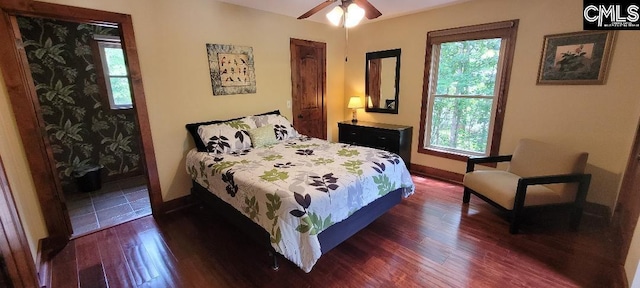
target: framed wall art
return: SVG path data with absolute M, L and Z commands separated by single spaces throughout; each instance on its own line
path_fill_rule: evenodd
M 218 44 L 206 44 L 209 65 L 213 91 L 213 95 L 221 95 L 244 94 L 256 93 L 256 83 L 254 67 L 254 59 L 252 51 L 252 47 Z
M 566 84 L 583 85 L 604 84 L 609 60 L 615 36 L 615 31 L 586 31 L 549 35 L 545 36 L 541 60 L 538 75 L 537 84 Z
M 386 109 L 395 110 L 396 102 L 397 101 L 392 99 L 390 100 L 391 99 L 386 99 L 385 102 L 385 107 Z

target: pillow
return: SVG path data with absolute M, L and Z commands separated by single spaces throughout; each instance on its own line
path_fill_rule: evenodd
M 280 115 L 268 114 L 270 115 L 264 115 L 250 116 L 255 122 L 257 127 L 262 127 L 268 125 L 273 125 L 274 132 L 277 140 L 281 141 L 297 137 L 299 136 L 298 132 L 293 128 L 293 126 L 284 116 Z
M 198 133 L 200 138 L 205 145 L 206 151 L 219 154 L 233 151 L 246 149 L 251 147 L 251 140 L 247 131 L 256 128 L 255 123 L 249 116 L 241 119 L 228 121 L 221 123 L 202 126 L 198 127 Z
M 226 120 L 217 120 L 205 122 L 202 122 L 186 124 L 185 127 L 188 131 L 193 139 L 196 147 L 199 152 L 207 152 L 206 145 L 202 140 L 198 132 L 199 127 L 208 125 L 221 123 L 229 121 L 238 120 L 244 118 L 242 117 L 237 118 Z M 270 115 L 268 114 L 280 115 L 279 109 L 264 113 L 256 115 Z
M 257 128 L 248 131 L 249 136 L 250 136 L 253 147 L 257 148 L 278 143 L 278 141 L 275 136 L 274 129 L 274 125 L 268 125 Z

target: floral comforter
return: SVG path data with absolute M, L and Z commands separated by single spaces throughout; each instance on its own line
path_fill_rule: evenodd
M 272 246 L 280 253 L 308 273 L 321 255 L 321 251 L 318 234 L 333 224 L 342 221 L 356 211 L 389 192 L 404 187 L 403 196 L 407 197 L 414 192 L 414 184 L 402 159 L 395 154 L 375 149 L 328 142 L 323 140 L 302 136 L 265 147 L 233 152 L 229 154 L 212 154 L 191 150 L 188 154 L 186 164 L 187 171 L 195 181 L 234 207 L 270 233 Z

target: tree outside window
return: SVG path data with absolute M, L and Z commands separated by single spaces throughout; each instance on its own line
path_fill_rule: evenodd
M 430 32 L 427 36 L 427 64 L 425 68 L 425 90 L 423 94 L 419 148 L 420 153 L 432 154 L 465 161 L 467 156 L 496 154 L 498 151 L 509 77 L 518 20 L 509 21 Z
M 98 47 L 102 64 L 102 69 L 105 80 L 105 84 L 111 109 L 129 109 L 133 107 L 131 91 L 124 54 L 120 43 L 111 41 L 98 41 Z

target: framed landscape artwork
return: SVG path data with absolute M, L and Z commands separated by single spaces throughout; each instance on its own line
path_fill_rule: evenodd
M 538 74 L 537 84 L 573 84 L 581 85 L 604 84 L 609 60 L 615 35 L 614 31 L 587 31 L 580 32 L 557 34 L 545 36 L 540 66 Z
M 218 44 L 206 44 L 209 65 L 213 91 L 213 95 L 222 95 L 243 94 L 256 93 L 256 83 L 254 67 L 254 59 L 252 51 L 252 47 Z

